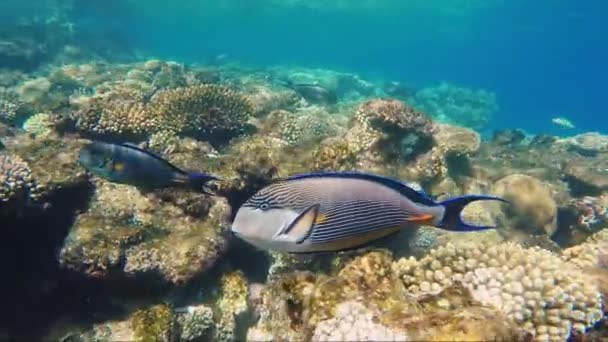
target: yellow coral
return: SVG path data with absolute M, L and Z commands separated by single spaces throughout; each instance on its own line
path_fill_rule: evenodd
M 131 321 L 131 326 L 136 341 L 149 342 L 160 342 L 170 340 L 174 314 L 170 307 L 164 304 L 160 304 L 147 309 L 142 309 L 135 312 Z
M 25 121 L 23 125 L 23 129 L 28 133 L 32 134 L 38 137 L 43 137 L 48 135 L 52 133 L 54 128 L 54 122 L 50 114 L 44 113 L 39 113 L 32 116 Z

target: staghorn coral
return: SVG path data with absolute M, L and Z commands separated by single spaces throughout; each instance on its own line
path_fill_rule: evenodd
M 348 301 L 338 304 L 336 307 L 335 317 L 327 320 L 321 321 L 316 327 L 312 339 L 314 341 L 405 341 L 410 340 L 405 333 L 391 329 L 375 322 L 374 319 L 375 314 L 360 303 L 352 301 Z
M 460 283 L 468 289 L 474 299 L 485 305 L 496 308 L 511 318 L 525 330 L 533 334 L 538 340 L 557 339 L 562 340 L 568 337 L 573 330 L 582 333 L 602 318 L 602 306 L 598 289 L 592 284 L 585 282 L 585 278 L 578 268 L 573 267 L 548 251 L 537 248 L 525 249 L 517 244 L 507 243 L 489 246 L 469 244 L 457 246 L 450 244 L 434 249 L 426 256 L 419 260 L 412 258 L 399 260 L 394 264 L 395 272 L 399 273 L 405 285 L 412 294 L 439 293 L 456 282 Z
M 550 237 L 557 230 L 557 206 L 548 187 L 542 182 L 536 178 L 530 176 L 519 174 L 513 174 L 498 180 L 493 186 L 492 193 L 508 200 L 513 204 L 509 205 L 501 205 L 502 209 L 502 214 L 497 215 L 496 219 L 501 226 L 507 226 L 537 234 L 545 234 Z
M 166 90 L 160 92 L 155 95 L 149 105 L 152 116 L 159 119 L 162 127 L 189 134 L 199 137 L 218 133 L 240 133 L 251 116 L 253 109 L 248 99 L 227 87 L 209 84 L 192 86 Z

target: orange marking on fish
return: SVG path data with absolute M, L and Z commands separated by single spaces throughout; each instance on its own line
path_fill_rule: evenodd
M 124 169 L 125 165 L 124 163 L 115 163 L 114 166 L 114 171 L 122 171 Z
M 425 223 L 429 223 L 433 221 L 434 217 L 433 215 L 429 214 L 422 214 L 424 215 L 415 216 L 407 219 L 406 221 L 410 222 L 411 223 L 420 223 L 424 224 Z
M 322 224 L 326 222 L 327 222 L 328 218 L 325 214 L 318 214 L 316 218 L 315 219 L 314 223 L 317 224 Z

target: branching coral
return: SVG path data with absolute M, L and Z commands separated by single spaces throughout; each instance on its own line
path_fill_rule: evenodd
M 496 97 L 494 93 L 481 89 L 476 90 L 457 86 L 446 83 L 442 83 L 438 86 L 425 88 L 419 91 L 409 100 L 412 106 L 430 115 L 438 121 L 460 125 L 474 129 L 480 129 L 484 128 L 498 108 Z
M 151 117 L 144 103 L 133 100 L 129 100 L 121 98 L 114 98 L 110 96 L 92 98 L 84 108 L 75 114 L 76 126 L 79 130 L 100 135 L 141 135 L 153 130 L 158 126 L 158 122 Z
M 0 121 L 3 121 L 11 123 L 17 116 L 19 111 L 23 104 L 20 100 L 18 95 L 14 92 L 4 87 L 0 87 Z
M 37 190 L 38 188 L 30 169 L 26 162 L 16 155 L 0 155 L 0 204 L 8 202 L 12 200 L 17 200 L 21 202 L 37 198 L 38 194 Z
M 401 259 L 394 265 L 396 272 L 400 274 L 404 283 L 413 294 L 438 293 L 455 282 L 460 283 L 470 291 L 474 299 L 482 303 L 496 308 L 517 322 L 524 329 L 535 335 L 538 340 L 557 339 L 562 340 L 567 338 L 572 331 L 583 332 L 602 318 L 601 299 L 597 287 L 587 282 L 580 270 L 563 261 L 557 256 L 548 251 L 537 248 L 525 249 L 513 242 L 490 246 L 478 246 L 471 244 L 465 244 L 457 247 L 451 244 L 437 248 L 420 260 L 411 259 Z
M 253 112 L 253 108 L 248 99 L 232 89 L 216 85 L 197 85 L 193 86 L 173 89 L 162 91 L 156 94 L 149 105 L 152 116 L 159 119 L 163 128 L 172 129 L 177 132 L 183 131 L 197 136 L 225 132 L 240 132 Z

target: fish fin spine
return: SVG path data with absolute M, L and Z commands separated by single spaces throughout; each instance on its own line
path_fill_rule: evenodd
M 506 203 L 510 203 L 510 202 L 500 197 L 481 195 L 467 195 L 463 196 L 451 198 L 438 204 L 445 208 L 444 214 L 442 220 L 436 226 L 443 229 L 451 231 L 476 231 L 496 228 L 493 226 L 480 226 L 467 223 L 462 219 L 461 215 L 464 208 L 469 204 L 476 201 L 482 201 L 487 200 L 498 201 Z
M 317 219 L 319 215 L 320 204 L 314 204 L 305 210 L 293 221 L 291 225 L 287 227 L 281 235 L 291 240 L 297 244 L 300 244 L 309 237 L 311 233 Z

